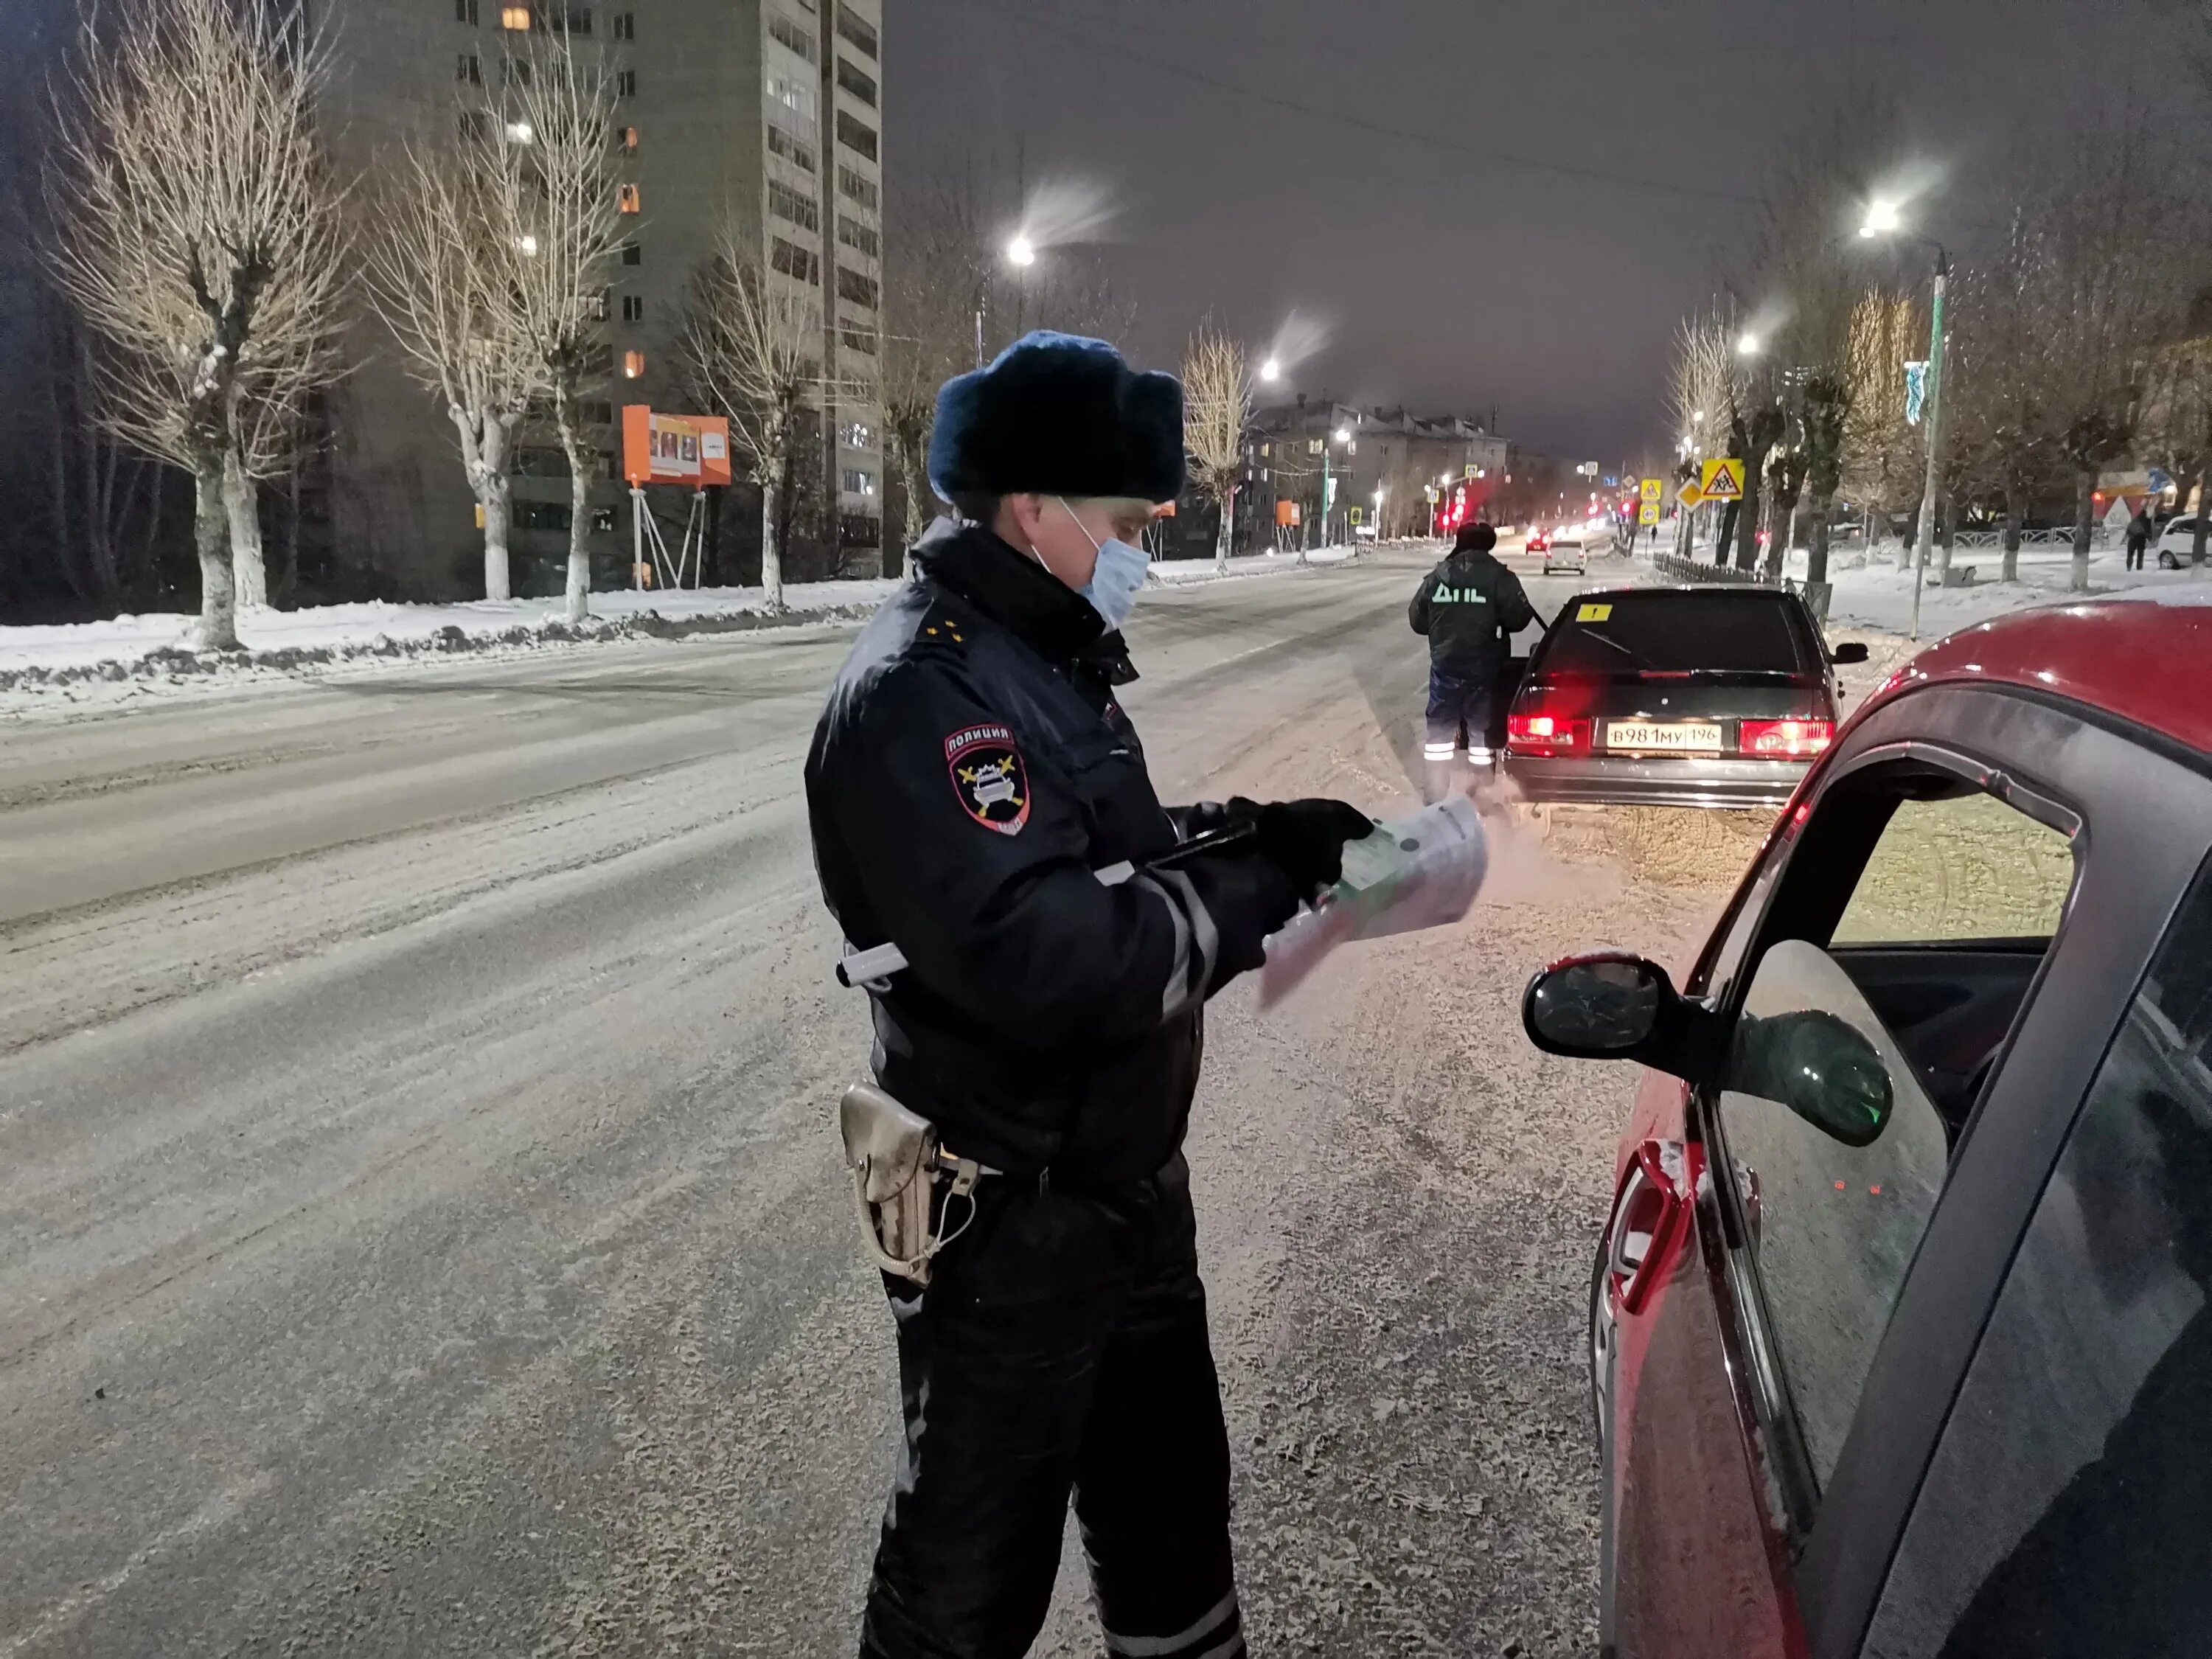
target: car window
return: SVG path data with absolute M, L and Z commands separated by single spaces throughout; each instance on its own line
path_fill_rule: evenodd
M 1639 670 L 1681 671 L 1691 670 L 1799 675 L 1814 672 L 1806 661 L 1783 599 L 1662 591 L 1584 596 L 1570 607 L 1537 665 L 1543 672 L 1613 674 Z
M 1887 1655 L 2201 1653 L 2212 1618 L 2212 1577 L 2203 1554 L 2212 1531 L 2212 1482 L 2204 1437 L 2212 1403 L 2212 866 L 2206 866 L 2179 911 L 2103 1063 L 2027 1230 L 1935 1456 L 1875 1617 L 1868 1652 Z
M 1985 794 L 1973 793 L 1942 799 L 1900 801 L 1886 825 L 1832 935 L 1832 944 L 1910 943 L 2049 938 L 2054 933 L 2075 874 L 2069 837 Z
M 1808 1116 L 1789 1095 L 1804 1065 L 1759 1078 L 1733 1066 L 1715 1108 L 1740 1194 L 1757 1188 L 1759 1218 L 1742 1242 L 1764 1311 L 1765 1334 L 1814 1486 L 1826 1485 L 1849 1429 L 1867 1373 L 1976 1101 L 1987 1089 L 2062 919 L 2075 873 L 2070 838 L 1947 773 L 1916 763 L 1878 768 L 1832 786 L 1814 804 L 1752 947 L 1740 1028 L 1788 1013 L 1814 1036 L 1854 1033 L 1865 1048 L 1836 1075 L 1878 1075 L 1891 1103 L 1877 1133 L 1859 1141 Z
M 1906 1058 L 1850 975 L 1821 948 L 1803 940 L 1781 940 L 1766 950 L 1753 975 L 1738 1023 L 1738 1042 L 1720 1099 L 1729 1152 L 1739 1169 L 1739 1188 L 1759 1194 L 1745 1237 L 1763 1296 L 1768 1333 L 1815 1480 L 1824 1485 L 1839 1453 L 1876 1346 L 1940 1189 L 1948 1157 L 1945 1128 Z M 1808 1072 L 1844 1072 L 1853 1066 L 1889 1095 L 1888 1115 L 1869 1144 L 1856 1147 L 1802 1116 L 1784 1098 Z

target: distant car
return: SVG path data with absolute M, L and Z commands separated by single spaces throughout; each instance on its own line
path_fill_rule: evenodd
M 2170 520 L 2160 532 L 2156 544 L 2156 562 L 2162 569 L 2186 568 L 2191 563 L 2194 549 L 2196 520 L 2193 515 Z
M 1528 534 L 1524 545 L 1524 550 L 1528 553 L 1548 552 L 1552 545 L 1550 538 L 1540 530 L 1532 529 Z
M 1832 665 L 1865 660 L 1863 644 L 1827 649 L 1816 621 L 1796 596 L 1779 588 L 1717 586 L 1622 589 L 1580 594 L 1563 606 L 1535 648 L 1507 717 L 1504 771 L 1527 800 L 1697 807 L 1772 808 L 1784 802 L 1833 737 L 1838 708 Z
M 1547 540 L 1541 571 L 1547 574 L 1565 572 L 1584 574 L 1588 568 L 1587 549 L 1582 542 L 1564 543 L 1557 540 Z
M 1769 836 L 1678 994 L 1657 964 L 1619 953 L 1571 959 L 1539 973 L 1523 998 L 1523 1023 L 1540 1049 L 1647 1066 L 1617 1154 L 1615 1196 L 1592 1269 L 1588 1339 L 1600 1458 L 1599 1652 L 1621 1659 L 1980 1659 L 2202 1653 L 2212 1598 L 2204 1425 L 2212 1362 L 2212 596 L 2179 603 L 2109 602 L 2029 611 L 1978 627 L 1923 653 L 1853 717 Z

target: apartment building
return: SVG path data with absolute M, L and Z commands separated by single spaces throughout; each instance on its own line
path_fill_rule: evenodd
M 788 579 L 875 572 L 882 563 L 882 448 L 877 397 L 883 246 L 881 0 L 616 0 L 616 4 L 503 4 L 495 0 L 346 0 L 333 17 L 339 67 L 325 103 L 340 165 L 374 177 L 410 135 L 432 133 L 491 102 L 546 31 L 560 31 L 576 49 L 604 53 L 618 94 L 617 121 L 626 232 L 605 302 L 608 380 L 589 412 L 601 459 L 591 501 L 594 586 L 627 582 L 633 526 L 617 459 L 619 407 L 635 402 L 680 411 L 689 407 L 678 345 L 689 287 L 726 222 L 768 256 L 775 276 L 819 305 L 825 382 L 847 390 L 819 398 L 805 470 L 834 489 L 836 511 L 796 528 L 785 558 Z M 463 598 L 481 591 L 480 536 L 449 423 L 372 324 L 356 339 L 358 368 L 331 398 L 330 530 L 336 562 L 355 580 L 406 599 Z M 558 591 L 570 532 L 568 467 L 552 433 L 526 430 L 516 453 L 513 576 L 519 594 Z M 714 579 L 746 582 L 758 575 L 758 493 L 741 483 L 717 507 Z M 652 490 L 648 505 L 675 533 L 690 505 L 678 492 Z

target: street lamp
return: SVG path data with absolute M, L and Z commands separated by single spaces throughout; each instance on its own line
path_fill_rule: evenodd
M 1759 354 L 1763 349 L 1763 343 L 1758 336 L 1747 331 L 1739 337 L 1736 344 L 1739 354 L 1747 356 L 1754 356 Z
M 1261 366 L 1260 377 L 1263 381 L 1270 383 L 1277 381 L 1280 378 L 1281 368 L 1279 360 L 1271 356 Z
M 1033 264 L 1036 258 L 1036 251 L 1031 240 L 1025 235 L 1017 234 L 1008 243 L 1006 249 L 1006 256 L 1009 263 L 1018 268 L 1025 268 Z
M 1944 315 L 1950 264 L 1945 246 L 1932 239 L 1907 233 L 1911 240 L 1934 253 L 1930 343 L 1926 380 L 1925 441 L 1926 469 L 1914 557 L 1915 575 L 1910 637 L 1917 641 L 1924 571 L 1934 552 L 1934 521 L 1939 487 L 1942 398 L 1946 341 Z M 1869 240 L 1900 234 L 1903 227 L 1897 205 L 1877 201 L 1870 204 L 1859 232 L 1861 238 Z

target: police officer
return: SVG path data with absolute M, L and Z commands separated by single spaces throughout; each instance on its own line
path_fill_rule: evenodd
M 1426 799 L 1434 802 L 1449 791 L 1452 759 L 1462 743 L 1480 781 L 1487 776 L 1495 758 L 1488 742 L 1498 678 L 1509 658 L 1511 637 L 1536 618 L 1519 579 L 1494 556 L 1497 533 L 1491 525 L 1477 522 L 1459 526 L 1452 552 L 1425 577 L 1410 605 L 1409 620 L 1413 631 L 1430 640 L 1431 670 L 1425 751 Z
M 975 1214 L 935 1259 L 927 1287 L 884 1276 L 896 1329 L 905 1431 L 860 1638 L 864 1656 L 1014 1656 L 1026 1651 L 1047 1612 L 1072 1493 L 1110 1652 L 1174 1659 L 1243 1654 L 1228 1534 L 1228 1449 L 1207 1334 L 1183 1138 L 1199 1069 L 1205 999 L 1262 959 L 1261 940 L 1340 871 L 1342 842 L 1371 827 L 1358 810 L 1332 800 L 1164 808 L 1115 690 L 1136 678 L 1118 631 L 1146 576 L 1141 531 L 1184 483 L 1182 392 L 1170 375 L 1133 373 L 1107 343 L 1038 332 L 941 390 L 928 463 L 933 489 L 957 507 L 913 550 L 918 574 L 865 629 L 836 682 L 805 768 L 816 863 L 828 903 L 854 950 L 894 942 L 909 963 L 872 997 L 878 1084 L 937 1127 L 948 1152 L 1000 1170 L 978 1186 Z M 1184 836 L 1249 823 L 1241 845 L 1148 868 Z M 1135 873 L 1109 885 L 1093 873 L 1126 862 Z

